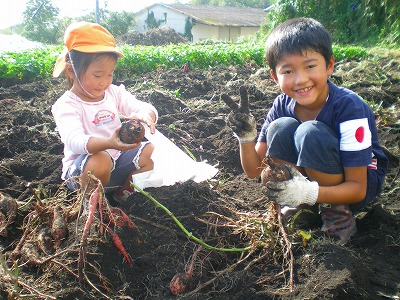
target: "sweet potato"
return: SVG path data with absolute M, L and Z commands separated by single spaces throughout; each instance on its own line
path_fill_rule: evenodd
M 174 276 L 170 282 L 169 288 L 171 293 L 176 296 L 185 292 L 189 291 L 193 288 L 193 284 L 195 279 L 193 275 L 195 261 L 198 254 L 201 251 L 202 247 L 199 247 L 195 252 L 193 255 L 189 264 L 187 267 L 186 272 L 182 273 L 179 273 Z
M 55 248 L 58 249 L 61 244 L 68 236 L 68 230 L 66 222 L 64 218 L 62 208 L 58 206 L 55 206 L 53 212 L 54 214 L 53 221 L 51 229 L 51 233 L 54 243 Z
M 7 237 L 8 235 L 8 231 L 7 226 L 8 228 L 7 220 L 6 216 L 0 211 L 0 236 L 3 237 Z
M 135 225 L 129 216 L 120 208 L 116 207 L 111 207 L 110 205 L 109 210 L 110 214 L 108 216 L 107 213 L 105 219 L 110 225 L 114 226 L 118 226 L 122 227 L 125 226 L 131 229 L 136 227 Z
M 121 239 L 119 237 L 115 232 L 111 232 L 111 234 L 112 240 L 115 246 L 123 256 L 124 258 L 130 266 L 132 269 L 133 267 L 133 263 L 128 254 L 123 244 Z
M 174 276 L 170 282 L 169 289 L 170 287 L 170 292 L 175 296 L 183 293 L 191 289 L 193 285 L 193 280 L 191 274 L 187 273 L 179 273 Z
M 284 164 L 279 164 L 274 162 L 270 157 L 266 157 L 265 162 L 266 164 L 261 174 L 261 181 L 262 185 L 264 185 L 269 181 L 284 181 L 290 179 L 291 177 L 288 166 Z
M 18 205 L 16 200 L 6 194 L 0 193 L 0 236 L 5 237 L 7 237 L 8 233 L 8 227 L 15 219 L 16 218 Z
M 18 206 L 17 201 L 10 196 L 6 194 L 0 193 L 0 209 L 6 217 L 14 219 L 16 217 L 17 211 Z
M 51 229 L 47 227 L 40 229 L 36 242 L 36 244 L 37 248 L 43 252 L 43 253 L 48 254 L 52 252 L 53 246 L 53 241 L 51 233 Z
M 21 249 L 21 256 L 23 261 L 27 263 L 28 266 L 38 266 L 42 264 L 39 253 L 35 245 L 34 244 L 30 242 L 25 242 Z
M 140 143 L 143 139 L 145 134 L 145 130 L 143 125 L 141 124 L 139 120 L 134 119 L 130 120 L 129 120 L 122 123 L 121 128 L 119 133 L 119 137 L 121 141 L 127 144 Z

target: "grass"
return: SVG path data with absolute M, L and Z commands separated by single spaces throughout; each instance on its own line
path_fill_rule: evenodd
M 214 44 L 172 44 L 164 46 L 133 46 L 125 45 L 121 47 L 125 57 L 119 60 L 115 73 L 115 80 L 123 80 L 132 76 L 160 69 L 164 70 L 172 68 L 179 68 L 187 63 L 192 70 L 197 69 L 207 69 L 214 66 L 221 65 L 243 65 L 251 63 L 259 66 L 263 66 L 264 60 L 264 43 L 250 42 L 237 43 L 219 42 Z M 31 50 L 15 53 L 6 52 L 0 54 L 0 79 L 20 79 L 26 81 L 33 81 L 39 78 L 50 78 L 56 60 L 63 46 L 48 46 L 47 48 Z M 359 46 L 347 46 L 333 45 L 333 51 L 337 61 L 347 58 L 365 58 L 369 53 L 369 49 Z M 378 51 L 372 55 L 378 55 Z M 178 95 L 180 91 L 175 91 Z

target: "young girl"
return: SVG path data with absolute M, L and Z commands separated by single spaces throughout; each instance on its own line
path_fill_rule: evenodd
M 285 162 L 297 167 L 291 169 L 292 179 L 281 182 L 267 182 L 266 195 L 284 207 L 285 211 L 301 206 L 307 206 L 308 209 L 319 208 L 322 220 L 322 229 L 344 245 L 356 231 L 356 225 L 353 213 L 373 202 L 380 193 L 387 169 L 388 160 L 380 146 L 373 112 L 361 98 L 350 90 L 338 87 L 329 80 L 334 68 L 331 37 L 327 30 L 318 22 L 309 18 L 299 18 L 286 21 L 272 31 L 266 42 L 266 59 L 270 68 L 270 74 L 283 93 L 276 98 L 267 116 L 257 140 L 256 123 L 248 108 L 247 93 L 241 88 L 241 105 L 239 106 L 227 95 L 221 96 L 234 111 L 228 116 L 228 122 L 240 141 L 240 153 L 243 169 L 249 177 L 254 178 L 260 175 L 264 166 L 264 159 L 267 154 L 278 162 Z
M 64 34 L 65 49 L 58 59 L 53 72 L 53 76 L 57 77 L 64 71 L 70 87 L 56 102 L 52 107 L 52 111 L 61 139 L 64 144 L 64 153 L 62 173 L 62 178 L 70 190 L 75 190 L 81 186 L 85 187 L 88 182 L 88 171 L 99 179 L 104 187 L 111 188 L 119 187 L 113 193 L 115 201 L 123 201 L 133 192 L 129 182 L 136 177 L 146 177 L 154 167 L 151 157 L 154 148 L 152 144 L 148 142 L 125 144 L 119 138 L 119 132 L 121 124 L 120 116 L 126 119 L 138 119 L 149 126 L 151 134 L 155 132 L 155 125 L 158 116 L 157 111 L 152 105 L 141 101 L 137 99 L 125 89 L 123 85 L 118 86 L 112 85 L 113 73 L 118 59 L 124 56 L 116 47 L 114 38 L 107 30 L 98 24 L 85 22 L 78 22 L 70 25 Z

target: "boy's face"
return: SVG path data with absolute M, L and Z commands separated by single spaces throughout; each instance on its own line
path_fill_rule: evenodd
M 329 92 L 327 82 L 328 77 L 332 74 L 334 67 L 334 58 L 332 57 L 327 67 L 324 57 L 319 53 L 310 50 L 300 54 L 290 54 L 284 55 L 277 65 L 275 74 L 272 70 L 270 73 L 274 80 L 279 86 L 282 92 L 293 98 L 299 105 L 312 107 L 319 104 L 323 105 L 325 102 Z

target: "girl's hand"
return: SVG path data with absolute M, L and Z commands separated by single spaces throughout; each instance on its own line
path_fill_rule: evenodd
M 128 144 L 121 141 L 119 137 L 119 134 L 121 127 L 122 126 L 118 127 L 110 138 L 111 142 L 113 146 L 112 148 L 117 150 L 124 151 L 125 151 L 136 148 L 137 147 L 141 144 L 141 142 L 137 143 Z
M 146 113 L 140 113 L 132 115 L 128 117 L 125 117 L 125 120 L 136 119 L 140 120 L 143 123 L 149 126 L 151 134 L 155 133 L 155 129 L 156 129 L 155 123 L 156 117 L 153 111 L 150 110 Z

